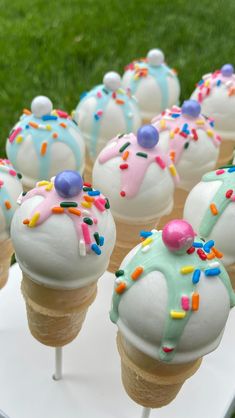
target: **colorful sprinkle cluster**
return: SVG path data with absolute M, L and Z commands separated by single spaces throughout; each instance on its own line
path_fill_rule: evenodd
M 82 185 L 80 191 L 71 197 L 71 191 L 74 187 L 74 179 L 71 179 L 70 189 L 67 188 L 67 179 L 62 185 L 62 189 L 65 189 L 68 197 L 61 198 L 61 186 L 57 186 L 56 182 L 58 176 L 70 176 L 69 180 L 75 172 L 80 178 L 80 176 L 77 172 L 65 171 L 56 176 L 55 182 L 44 181 L 38 182 L 36 188 L 27 193 L 23 193 L 22 199 L 22 203 L 28 199 L 39 195 L 45 198 L 33 211 L 29 219 L 24 219 L 23 224 L 30 228 L 37 227 L 53 215 L 67 215 L 72 219 L 79 241 L 79 251 L 81 256 L 86 256 L 87 252 L 91 251 L 97 255 L 102 253 L 101 249 L 104 244 L 104 237 L 99 234 L 98 227 L 98 220 L 96 216 L 96 210 L 102 213 L 110 208 L 108 199 L 101 195 L 100 191 L 93 189 L 90 183 L 81 183 L 81 177 L 79 181 Z
M 133 98 L 129 92 L 121 88 L 117 89 L 116 91 L 112 91 L 108 89 L 104 86 L 99 86 L 93 90 L 89 92 L 84 92 L 80 98 L 80 99 L 85 100 L 91 97 L 97 97 L 97 105 L 93 116 L 95 121 L 99 121 L 104 114 L 106 104 L 109 100 L 113 100 L 116 104 L 125 107 L 128 101 Z M 129 111 L 125 112 L 128 119 L 133 119 L 133 114 L 128 105 Z
M 125 66 L 124 70 L 127 71 L 133 71 L 134 73 L 134 80 L 137 80 L 144 77 L 147 77 L 149 73 L 149 66 L 147 58 L 141 58 L 137 60 L 135 60 L 126 66 Z M 174 68 L 168 71 L 175 75 L 177 74 L 177 72 Z
M 48 123 L 39 123 L 32 121 L 26 118 L 32 115 L 31 111 L 27 109 L 23 109 L 23 114 L 20 119 L 21 121 L 25 121 L 25 126 L 18 126 L 14 127 L 9 136 L 9 141 L 11 144 L 15 142 L 18 144 L 22 143 L 24 139 L 30 131 L 30 129 L 35 130 L 41 130 L 50 132 L 52 138 L 56 140 L 59 136 L 57 132 L 53 131 L 54 125 L 53 126 L 49 123 L 52 121 L 58 121 L 59 118 L 64 119 L 72 120 L 72 118 L 65 112 L 61 110 L 53 110 L 50 114 L 41 116 L 42 121 Z M 42 156 L 46 154 L 48 142 L 44 141 L 41 145 L 41 148 L 40 152 Z M 68 128 L 66 122 L 59 122 L 59 126 L 64 129 Z
M 149 131 L 149 127 L 154 128 L 149 125 L 145 125 L 144 127 L 140 128 L 137 134 L 137 138 L 134 134 L 124 135 L 120 135 L 112 140 L 115 145 L 112 147 L 107 147 L 102 150 L 99 156 L 99 162 L 102 164 L 115 157 L 120 157 L 122 160 L 121 164 L 119 158 L 116 160 L 121 172 L 121 184 L 120 197 L 134 197 L 138 192 L 143 180 L 149 165 L 153 163 L 158 165 L 164 171 L 167 167 L 176 185 L 178 182 L 178 175 L 175 167 L 173 163 L 157 145 L 157 142 L 152 142 L 150 137 L 151 148 L 146 146 L 140 136 L 144 137 L 145 131 Z M 141 130 L 141 135 L 138 134 Z
M 118 321 L 118 308 L 122 295 L 130 289 L 136 281 L 142 279 L 151 272 L 156 271 L 163 273 L 167 282 L 168 294 L 168 316 L 166 320 L 159 355 L 162 360 L 168 361 L 172 359 L 177 348 L 177 345 L 187 322 L 191 315 L 199 310 L 200 306 L 200 295 L 197 289 L 198 283 L 202 280 L 211 280 L 215 277 L 219 277 L 223 282 L 227 289 L 233 304 L 235 303 L 234 294 L 227 274 L 223 266 L 218 260 L 222 255 L 215 247 L 213 239 L 206 242 L 200 238 L 196 237 L 192 245 L 182 253 L 169 248 L 163 241 L 164 228 L 163 231 L 141 231 L 142 242 L 139 250 L 123 270 L 119 270 L 114 274 L 116 276 L 112 310 L 110 314 L 111 319 L 114 323 Z M 175 332 L 177 328 L 177 339 Z M 181 223 L 187 223 L 182 220 Z
M 219 135 L 215 133 L 214 129 L 214 123 L 212 119 L 207 119 L 202 115 L 200 114 L 196 117 L 188 117 L 182 112 L 182 108 L 177 106 L 173 106 L 170 110 L 168 109 L 164 111 L 159 115 L 152 120 L 153 125 L 158 129 L 159 133 L 165 131 L 169 131 L 170 143 L 169 155 L 173 162 L 177 163 L 182 155 L 184 150 L 189 149 L 191 141 L 198 142 L 198 131 L 203 130 L 207 135 L 208 139 L 212 141 L 216 148 L 221 144 L 221 139 Z
M 213 89 L 215 88 L 219 88 L 223 86 L 225 86 L 227 93 L 229 97 L 235 95 L 235 74 L 232 72 L 226 73 L 224 70 L 226 66 L 224 66 L 221 70 L 217 70 L 213 73 L 208 74 L 204 75 L 202 79 L 197 83 L 197 99 L 199 103 L 202 103 L 204 99 L 208 97 Z

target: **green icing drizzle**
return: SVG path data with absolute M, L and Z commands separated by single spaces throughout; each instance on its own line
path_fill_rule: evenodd
M 221 181 L 222 183 L 220 187 L 216 193 L 213 197 L 213 201 L 209 202 L 215 204 L 218 211 L 218 215 L 213 215 L 209 206 L 207 209 L 200 223 L 199 232 L 202 237 L 208 237 L 219 218 L 222 214 L 228 205 L 232 202 L 231 198 L 227 198 L 226 194 L 228 190 L 233 190 L 233 195 L 235 190 L 235 166 L 231 166 L 226 169 L 224 167 L 224 173 L 220 174 L 215 174 L 222 171 L 221 169 L 206 174 L 202 177 L 202 181 L 208 182 L 215 181 Z
M 167 310 L 169 314 L 166 319 L 163 332 L 163 336 L 160 347 L 159 356 L 162 361 L 171 361 L 174 356 L 181 337 L 185 327 L 191 316 L 196 313 L 191 309 L 191 303 L 193 292 L 197 293 L 197 285 L 192 282 L 194 272 L 186 274 L 181 273 L 182 267 L 189 266 L 193 266 L 195 270 L 204 271 L 211 268 L 209 260 L 204 261 L 197 255 L 197 249 L 191 254 L 185 253 L 180 255 L 169 251 L 162 241 L 162 234 L 160 230 L 151 235 L 152 241 L 147 252 L 143 251 L 144 246 L 140 248 L 124 269 L 124 275 L 119 277 L 120 281 L 125 283 L 126 287 L 123 293 L 119 294 L 114 290 L 110 315 L 111 322 L 117 323 L 119 316 L 118 310 L 122 295 L 135 284 L 136 280 L 132 280 L 131 276 L 137 267 L 142 267 L 143 271 L 137 280 L 144 280 L 145 276 L 154 271 L 159 271 L 165 276 L 168 292 L 168 303 Z M 219 261 L 219 267 L 220 271 L 218 275 L 228 291 L 231 307 L 235 306 L 235 294 L 232 288 L 228 274 L 221 263 Z M 189 310 L 184 310 L 182 306 L 182 296 L 189 297 Z M 176 311 L 185 314 L 184 318 L 178 319 L 172 318 L 171 311 Z M 164 352 L 163 347 L 173 348 L 170 352 Z M 204 241 L 197 237 L 196 242 L 205 245 Z M 208 277 L 204 276 L 202 280 L 213 280 L 213 277 Z M 213 263 L 218 260 L 214 258 Z

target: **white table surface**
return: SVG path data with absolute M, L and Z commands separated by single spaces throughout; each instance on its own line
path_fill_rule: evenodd
M 28 329 L 24 301 L 20 291 L 20 284 L 21 274 L 18 266 L 14 265 L 11 269 L 8 285 L 0 293 L 0 333 L 1 337 L 0 350 L 0 408 L 11 418 L 141 418 L 141 408 L 129 399 L 122 386 L 120 376 L 120 362 L 115 343 L 116 327 L 110 322 L 108 314 L 113 287 L 113 276 L 107 272 L 100 280 L 98 295 L 94 303 L 90 308 L 87 317 L 80 334 L 73 342 L 64 348 L 63 359 L 64 379 L 55 383 L 51 376 L 54 370 L 54 350 L 39 343 L 31 335 Z M 168 406 L 151 412 L 151 418 L 223 418 L 233 402 L 235 391 L 235 308 L 231 313 L 221 345 L 215 352 L 205 357 L 199 370 L 193 377 L 186 382 L 176 399 Z

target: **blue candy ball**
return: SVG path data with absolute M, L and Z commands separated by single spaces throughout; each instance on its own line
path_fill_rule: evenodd
M 152 125 L 144 125 L 138 129 L 137 136 L 137 140 L 139 145 L 144 148 L 152 148 L 158 143 L 159 139 L 159 134 L 156 128 Z
M 232 76 L 233 72 L 234 74 L 234 69 L 233 65 L 229 64 L 225 64 L 221 69 L 221 72 L 224 77 L 228 77 Z
M 78 172 L 70 170 L 66 170 L 56 175 L 54 183 L 55 187 L 56 190 L 59 195 L 64 198 L 71 198 L 77 195 L 81 192 L 83 185 L 83 181 L 81 176 Z
M 184 101 L 184 102 L 182 106 L 182 114 L 184 114 L 195 118 L 198 117 L 201 111 L 201 107 L 199 103 L 195 100 L 191 99 Z

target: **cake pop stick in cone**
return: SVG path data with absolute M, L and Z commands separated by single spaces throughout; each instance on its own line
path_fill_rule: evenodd
M 202 357 L 216 348 L 221 340 L 230 309 L 235 305 L 235 296 L 228 276 L 221 262 L 217 259 L 212 262 L 206 257 L 211 253 L 211 245 L 196 236 L 190 224 L 182 220 L 175 220 L 168 223 L 162 231 L 151 232 L 151 242 L 146 250 L 144 243 L 140 244 L 129 253 L 116 273 L 116 277 L 110 318 L 118 327 L 117 345 L 121 359 L 122 379 L 124 387 L 128 395 L 137 403 L 147 408 L 159 408 L 168 404 L 175 398 L 185 381 L 195 373 L 200 366 Z
M 219 154 L 220 139 L 216 134 L 213 127 L 213 121 L 207 119 L 200 113 L 201 109 L 199 103 L 194 100 L 186 100 L 181 108 L 175 106 L 170 110 L 166 110 L 160 115 L 153 119 L 152 123 L 159 130 L 159 145 L 167 152 L 174 163 L 178 171 L 180 180 L 175 192 L 174 201 L 174 207 L 170 215 L 162 218 L 159 226 L 160 230 L 170 219 L 177 219 L 182 218 L 185 201 L 188 194 L 204 173 L 215 168 L 217 159 Z
M 235 166 L 229 166 L 210 172 L 204 175 L 201 180 L 191 191 L 185 203 L 184 214 L 184 218 L 190 222 L 201 237 L 216 243 L 214 250 L 214 256 L 221 257 L 223 263 L 229 274 L 234 290 L 235 288 L 235 277 L 234 273 L 235 257 L 234 241 L 235 227 L 235 219 L 234 215 L 235 207 Z M 219 252 L 216 248 L 218 244 Z
M 31 104 L 31 110 L 24 109 L 23 114 L 10 133 L 7 141 L 6 148 L 7 155 L 17 170 L 22 173 L 22 180 L 24 191 L 28 191 L 33 188 L 36 182 L 44 180 L 48 181 L 60 171 L 67 170 L 74 170 L 79 171 L 82 175 L 85 164 L 85 144 L 81 133 L 77 125 L 64 110 L 53 109 L 53 105 L 49 98 L 44 96 L 36 96 Z
M 92 170 L 96 158 L 101 151 L 106 145 L 109 139 L 117 135 L 121 132 L 129 133 L 132 132 L 136 133 L 141 124 L 141 117 L 136 99 L 132 96 L 129 91 L 127 93 L 121 86 L 121 78 L 118 73 L 111 71 L 104 75 L 103 83 L 95 87 L 89 92 L 82 95 L 81 100 L 73 114 L 73 118 L 78 124 L 83 134 L 86 144 L 87 151 L 86 156 L 86 164 L 84 177 L 87 182 L 92 182 Z
M 35 188 L 26 194 L 22 199 L 21 205 L 14 217 L 11 231 L 17 258 L 23 273 L 22 291 L 26 304 L 29 327 L 32 334 L 36 339 L 46 345 L 54 347 L 60 347 L 72 341 L 78 334 L 85 318 L 88 307 L 95 299 L 97 287 L 97 281 L 107 268 L 115 240 L 115 225 L 110 211 L 106 208 L 107 202 L 102 193 L 83 184 L 81 176 L 76 172 L 67 170 L 58 174 L 53 182 L 39 182 Z
M 17 200 L 19 196 L 22 192 L 22 186 L 20 181 L 21 175 L 17 174 L 15 170 L 11 164 L 9 160 L 0 159 L 0 289 L 3 288 L 6 283 L 8 278 L 9 268 L 11 263 L 11 259 L 14 252 L 13 246 L 10 237 L 10 225 L 15 211 L 17 207 Z
M 215 125 L 215 129 L 222 139 L 217 166 L 218 167 L 228 164 L 231 160 L 235 146 L 235 80 L 234 67 L 230 64 L 224 64 L 220 70 L 217 70 L 212 73 L 206 74 L 201 79 L 192 95 L 192 98 L 198 100 L 201 106 L 203 114 L 208 117 L 214 119 Z
M 113 272 L 118 268 L 123 258 L 139 241 L 139 230 L 148 228 L 152 229 L 156 227 L 159 222 L 160 217 L 171 212 L 173 205 L 173 194 L 178 178 L 176 170 L 172 162 L 161 149 L 158 144 L 158 132 L 152 125 L 145 125 L 138 130 L 137 134 L 121 135 L 111 140 L 98 157 L 95 163 L 93 174 L 93 182 L 95 187 L 102 186 L 110 202 L 117 229 L 117 239 L 114 251 L 112 255 L 109 270 Z
M 164 53 L 159 49 L 151 49 L 148 53 L 146 58 L 137 60 L 126 66 L 122 82 L 124 88 L 130 91 L 137 99 L 141 114 L 143 124 L 149 124 L 154 116 L 169 107 L 178 104 L 180 93 L 180 85 L 175 70 L 168 67 L 164 61 Z

